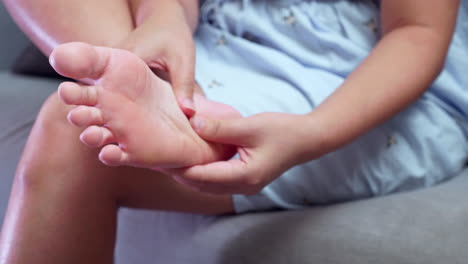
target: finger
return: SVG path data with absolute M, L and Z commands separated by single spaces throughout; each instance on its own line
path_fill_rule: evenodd
M 248 168 L 247 163 L 241 160 L 237 159 L 233 159 L 228 161 L 223 161 L 211 163 L 204 165 L 199 165 L 191 167 L 185 169 L 182 176 L 186 180 L 200 185 L 209 184 L 215 184 L 228 185 L 232 186 L 241 185 L 245 183 L 245 179 L 248 174 Z
M 178 102 L 184 112 L 190 117 L 195 114 L 195 105 L 193 99 L 193 95 L 195 84 L 195 79 L 194 75 L 195 67 L 195 62 L 194 55 L 185 55 L 185 57 L 180 57 L 177 59 L 173 59 L 169 61 L 169 73 L 172 85 Z M 191 53 L 188 52 L 184 54 Z
M 211 163 L 211 164 L 195 166 L 188 168 L 176 170 L 174 178 L 179 182 L 199 191 L 214 194 L 254 194 L 261 190 L 261 182 L 259 177 L 259 173 L 255 172 L 247 163 L 241 160 L 236 159 L 228 161 Z
M 249 118 L 240 118 L 221 120 L 209 119 L 195 115 L 190 121 L 192 126 L 199 135 L 203 138 L 210 141 L 219 143 L 230 144 L 240 146 L 248 146 L 252 143 L 257 130 L 253 121 Z

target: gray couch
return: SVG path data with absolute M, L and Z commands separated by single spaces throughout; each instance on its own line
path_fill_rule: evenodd
M 373 199 L 322 207 L 317 207 L 302 211 L 257 213 L 237 216 L 211 217 L 189 214 L 121 209 L 115 263 L 127 264 L 178 263 L 202 264 L 261 263 L 277 264 L 282 263 L 325 263 L 330 264 L 379 263 L 464 264 L 468 262 L 468 169 L 451 181 L 434 188 Z M 60 81 L 56 79 L 14 74 L 9 70 L 15 59 L 28 43 L 26 39 L 12 23 L 4 9 L 0 5 L 0 34 L 2 38 L 0 45 L 0 220 L 3 217 L 16 164 L 38 110 L 47 96 L 55 90 Z

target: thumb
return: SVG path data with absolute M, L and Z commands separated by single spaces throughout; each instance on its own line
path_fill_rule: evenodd
M 241 118 L 222 120 L 207 119 L 199 116 L 194 116 L 190 121 L 192 126 L 199 135 L 206 140 L 218 143 L 230 144 L 239 146 L 243 146 L 250 145 L 253 141 L 255 134 L 255 129 L 252 122 L 250 118 Z

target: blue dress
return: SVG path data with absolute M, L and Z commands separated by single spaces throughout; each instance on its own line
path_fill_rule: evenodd
M 374 1 L 334 1 L 316 0 L 304 1 L 282 0 L 207 0 L 201 5 L 201 22 L 195 38 L 197 50 L 196 79 L 209 98 L 234 106 L 245 116 L 263 112 L 284 112 L 300 114 L 308 113 L 327 98 L 366 57 L 380 38 L 379 5 Z M 467 23 L 468 5 L 465 0 L 460 10 L 460 18 L 444 71 L 418 101 L 384 124 L 372 130 L 352 143 L 319 159 L 292 168 L 255 195 L 233 195 L 236 212 L 278 208 L 289 209 L 298 209 L 313 205 L 334 203 L 378 196 L 435 185 L 454 176 L 464 167 L 468 154 L 468 124 L 468 76 L 465 71 L 468 64 L 468 28 Z

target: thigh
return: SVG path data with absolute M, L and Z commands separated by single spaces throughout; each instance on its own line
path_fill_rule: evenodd
M 0 221 L 3 220 L 3 216 L 5 212 L 11 185 L 13 180 L 16 167 L 26 140 L 39 110 L 42 104 L 49 95 L 53 92 L 59 81 L 48 79 L 28 77 L 1 71 L 0 76 Z
M 76 41 L 85 42 L 95 45 L 106 46 L 114 46 L 129 34 L 133 29 L 134 24 L 127 0 L 102 0 L 98 1 L 90 0 L 79 0 L 63 1 L 59 0 L 45 1 L 14 1 L 10 0 L 5 2 L 6 5 L 13 17 L 18 24 L 31 40 L 48 55 L 56 44 Z
M 115 170 L 115 179 L 118 185 L 116 191 L 118 192 L 120 205 L 126 207 L 142 209 L 151 209 L 213 215 L 229 214 L 234 212 L 232 198 L 230 195 L 212 195 L 199 192 L 177 182 L 171 177 L 151 170 L 128 167 L 121 167 Z

